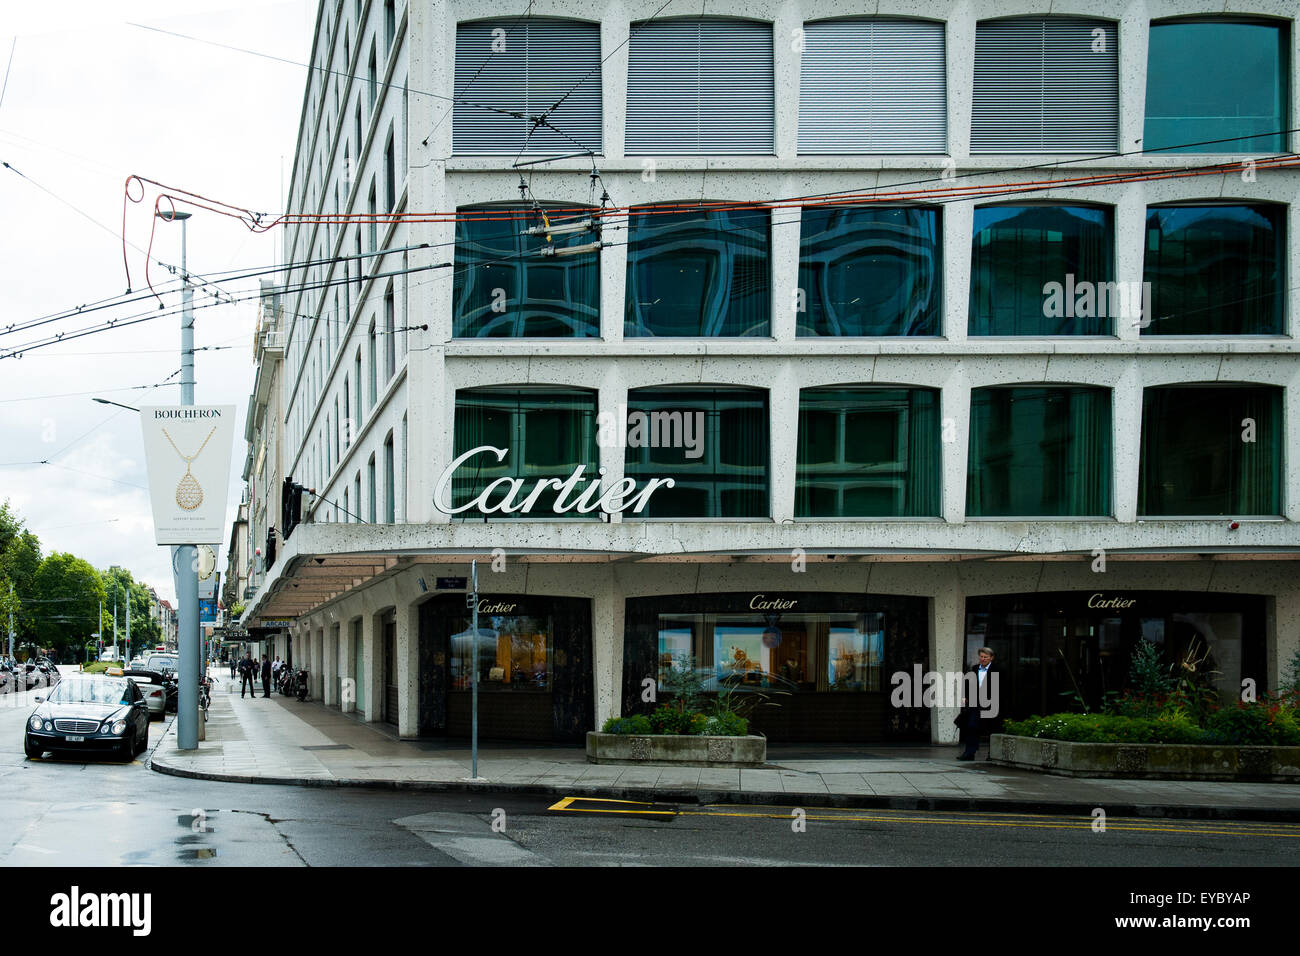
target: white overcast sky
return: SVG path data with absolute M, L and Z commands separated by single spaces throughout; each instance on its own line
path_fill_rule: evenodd
M 316 2 L 247 0 L 63 1 L 55 5 L 6 3 L 0 15 L 0 71 L 13 58 L 0 110 L 0 158 L 50 193 L 0 166 L 0 347 L 12 347 L 49 329 L 77 329 L 102 318 L 141 313 L 147 302 L 6 335 L 4 327 L 125 292 L 122 254 L 123 182 L 132 173 L 260 211 L 280 211 L 300 115 L 307 68 L 130 26 L 137 23 L 304 63 L 309 55 Z M 0 360 L 0 501 L 7 498 L 40 538 L 44 552 L 70 551 L 102 569 L 117 563 L 176 603 L 167 549 L 155 545 L 138 415 L 90 401 L 93 394 L 131 405 L 179 403 L 179 318 L 171 316 Z M 252 348 L 255 302 L 196 311 L 195 345 L 232 347 L 196 353 L 196 403 L 236 405 L 237 422 L 228 505 L 229 524 L 242 491 L 243 423 L 253 375 Z M 270 266 L 279 260 L 280 232 L 255 235 L 238 222 L 200 211 L 189 221 L 188 265 L 197 274 Z M 128 211 L 127 239 L 143 247 L 148 243 L 153 195 Z M 159 225 L 153 258 L 179 263 L 181 227 Z M 127 246 L 133 290 L 144 290 L 144 254 Z M 233 293 L 257 288 L 255 279 L 225 285 Z M 170 385 L 145 391 L 129 389 L 169 378 Z M 42 461 L 59 452 L 50 465 L 16 466 L 8 463 Z M 156 268 L 150 273 L 156 285 L 171 277 Z M 169 308 L 179 305 L 178 292 L 163 296 Z M 225 545 L 217 557 L 224 576 Z

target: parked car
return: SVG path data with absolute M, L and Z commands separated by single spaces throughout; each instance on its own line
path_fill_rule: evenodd
M 161 654 L 156 653 L 145 656 L 144 669 L 162 672 L 167 675 L 175 674 L 179 668 L 179 656 L 174 654 Z
M 168 696 L 168 683 L 166 677 L 160 672 L 143 669 L 130 669 L 122 672 L 122 676 L 136 683 L 148 706 L 150 719 L 162 720 L 167 710 Z
M 25 732 L 24 749 L 28 758 L 37 758 L 47 751 L 87 751 L 110 754 L 127 761 L 145 750 L 148 744 L 149 724 L 149 707 L 135 682 L 124 677 L 97 675 L 77 675 L 60 681 L 46 697 L 37 697 L 38 705 L 29 718 Z

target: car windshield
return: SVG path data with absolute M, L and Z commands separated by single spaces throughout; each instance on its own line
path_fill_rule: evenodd
M 177 669 L 177 659 L 174 657 L 166 657 L 156 656 L 148 659 L 147 664 L 148 669 L 160 670 L 167 669 L 173 670 Z
M 66 680 L 58 684 L 49 695 L 49 701 L 56 703 L 81 703 L 116 704 L 121 702 L 127 691 L 125 680 L 117 679 L 92 679 L 88 680 Z

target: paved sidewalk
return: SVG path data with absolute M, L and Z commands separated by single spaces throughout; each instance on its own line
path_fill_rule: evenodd
M 193 753 L 177 751 L 175 721 L 154 750 L 151 763 L 156 771 L 182 776 L 238 782 L 444 790 L 484 789 L 565 796 L 593 796 L 666 802 L 722 802 L 998 811 L 1087 812 L 1102 806 L 1108 813 L 1300 821 L 1300 784 L 1090 779 L 1063 777 L 992 765 L 981 759 L 969 764 L 956 761 L 957 746 L 770 746 L 764 769 L 598 765 L 587 764 L 583 748 L 487 742 L 479 746 L 479 782 L 470 781 L 471 757 L 468 743 L 433 740 L 398 740 L 391 726 L 366 723 L 315 702 L 300 702 L 275 693 L 271 698 L 240 699 L 225 672 L 217 672 L 205 739 Z

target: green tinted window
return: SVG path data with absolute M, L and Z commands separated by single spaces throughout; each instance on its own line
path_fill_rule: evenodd
M 1282 152 L 1286 150 L 1287 108 L 1286 84 L 1288 31 L 1281 25 L 1201 21 L 1152 24 L 1150 31 L 1147 67 L 1146 112 L 1143 149 L 1203 153 L 1250 152 Z
M 659 213 L 648 207 L 630 216 L 627 275 L 625 336 L 732 337 L 770 335 L 769 212 L 764 209 Z
M 883 208 L 808 208 L 802 211 L 799 286 L 802 294 L 796 314 L 798 336 L 851 336 L 936 335 L 940 332 L 942 303 L 939 210 L 919 207 Z
M 801 392 L 797 460 L 795 512 L 797 517 L 906 517 L 939 515 L 940 445 L 937 391 L 922 389 L 806 389 Z
M 1147 213 L 1144 280 L 1150 283 L 1154 315 L 1142 334 L 1218 335 L 1223 334 L 1282 334 L 1285 298 L 1282 264 L 1285 256 L 1284 207 L 1265 205 L 1210 205 L 1198 206 L 1152 207 Z
M 483 389 L 457 391 L 454 442 L 455 457 L 483 445 L 509 449 L 505 458 L 499 464 L 492 453 L 482 453 L 458 468 L 452 480 L 452 507 L 458 507 L 471 501 L 498 478 L 521 478 L 527 482 L 514 501 L 518 505 L 531 493 L 538 478 L 567 479 L 580 464 L 587 469 L 578 487 L 585 488 L 588 480 L 596 478 L 599 464 L 596 440 L 596 393 L 585 391 L 544 391 Z M 527 514 L 534 518 L 556 517 L 551 508 L 560 492 L 548 486 Z M 492 506 L 503 500 L 511 489 L 503 486 L 487 503 Z M 507 515 L 495 510 L 493 517 L 522 517 L 521 513 Z M 578 512 L 569 510 L 565 515 L 578 518 Z M 462 514 L 472 517 L 479 512 L 471 510 Z
M 491 210 L 473 210 L 475 214 L 495 217 L 457 222 L 456 231 L 455 270 L 453 281 L 453 336 L 458 337 L 582 337 L 599 336 L 599 253 L 585 252 L 569 256 L 543 255 L 544 248 L 561 249 L 590 244 L 599 237 L 591 231 L 554 235 L 549 243 L 545 235 L 527 235 L 528 228 L 542 224 L 542 218 L 518 207 L 495 207 Z M 582 220 L 571 214 L 549 221 L 553 227 Z
M 1144 393 L 1138 514 L 1151 516 L 1232 515 L 1279 515 L 1282 511 L 1282 389 L 1274 387 L 1207 385 L 1147 388 Z
M 1113 270 L 1111 213 L 1106 209 L 1078 206 L 1025 205 L 976 208 L 972 249 L 969 330 L 971 335 L 1112 335 L 1116 313 L 1124 311 L 1111 282 Z
M 642 515 L 649 517 L 765 517 L 770 514 L 768 485 L 769 457 L 767 394 L 758 390 L 721 388 L 706 390 L 668 389 L 641 389 L 628 392 L 625 473 L 641 485 L 652 478 L 673 478 L 675 487 L 658 487 Z
M 1044 516 L 1103 516 L 1111 513 L 1111 413 L 1108 389 L 1060 386 L 1056 387 L 999 387 L 976 389 L 972 392 L 967 491 L 967 515 L 974 517 Z

